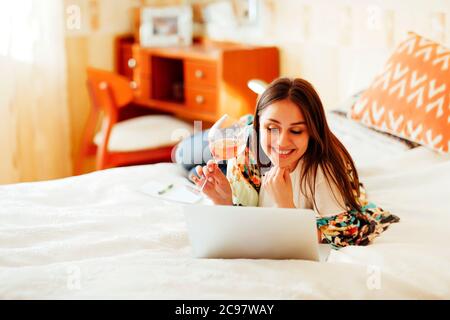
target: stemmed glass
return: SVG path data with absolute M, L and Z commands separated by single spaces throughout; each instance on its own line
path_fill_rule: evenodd
M 225 114 L 211 127 L 208 133 L 208 143 L 211 154 L 215 163 L 219 163 L 220 161 L 229 160 L 237 157 L 245 148 L 245 136 L 243 128 L 238 123 L 228 127 L 222 127 L 229 115 Z M 201 192 L 208 181 L 206 178 L 201 187 Z

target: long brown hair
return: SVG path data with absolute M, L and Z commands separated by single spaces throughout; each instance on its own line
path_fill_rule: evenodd
M 302 157 L 303 163 L 300 179 L 302 189 L 305 195 L 306 186 L 308 186 L 312 196 L 314 205 L 317 209 L 315 198 L 315 186 L 318 167 L 320 166 L 329 185 L 334 184 L 340 192 L 347 206 L 351 209 L 360 211 L 361 207 L 356 198 L 360 196 L 359 189 L 359 178 L 353 160 L 344 146 L 330 130 L 326 118 L 324 109 L 320 98 L 312 85 L 304 79 L 298 79 L 280 78 L 271 83 L 258 99 L 254 119 L 254 131 L 256 135 L 256 157 L 260 168 L 264 166 L 261 159 L 260 131 L 260 115 L 265 108 L 277 101 L 288 99 L 298 106 L 303 113 L 309 134 L 309 140 L 307 149 Z

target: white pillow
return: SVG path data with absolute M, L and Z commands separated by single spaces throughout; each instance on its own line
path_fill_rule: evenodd
M 174 145 L 185 138 L 189 136 L 193 133 L 193 126 L 172 116 L 164 115 L 149 115 L 130 119 L 118 123 L 113 126 L 108 145 L 108 151 L 115 152 L 127 152 L 136 151 Z M 97 146 L 100 145 L 103 139 L 101 130 L 94 138 L 94 142 Z
M 353 106 L 358 100 L 362 94 L 365 90 L 366 89 L 358 91 L 349 97 L 347 99 L 331 109 L 330 111 L 341 114 L 346 115 L 347 115 Z

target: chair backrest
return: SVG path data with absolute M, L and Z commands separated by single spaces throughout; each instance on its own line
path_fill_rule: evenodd
M 126 106 L 133 100 L 133 91 L 130 87 L 128 79 L 112 72 L 91 68 L 87 68 L 87 79 L 92 101 L 93 108 L 102 108 L 107 113 L 117 113 L 118 109 Z
M 128 105 L 133 100 L 133 90 L 130 88 L 128 79 L 114 73 L 93 68 L 87 68 L 87 85 L 91 101 L 91 109 L 89 117 L 86 124 L 81 145 L 80 156 L 76 168 L 76 172 L 81 173 L 83 156 L 90 153 L 95 149 L 97 154 L 97 168 L 103 168 L 105 163 L 108 152 L 107 148 L 112 128 L 114 124 L 118 122 L 119 109 Z M 101 129 L 103 138 L 102 143 L 96 147 L 93 141 L 96 132 L 97 126 L 101 111 L 103 111 L 103 120 Z

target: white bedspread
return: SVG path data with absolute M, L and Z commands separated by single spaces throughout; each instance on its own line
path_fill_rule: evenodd
M 199 298 L 220 299 L 307 299 L 450 298 L 450 157 L 439 155 L 424 148 L 409 150 L 399 145 L 393 147 L 378 140 L 371 146 L 360 140 L 368 131 L 349 125 L 343 120 L 336 119 L 332 127 L 354 155 L 370 199 L 399 216 L 402 222 L 394 225 L 372 244 L 366 247 L 349 247 L 333 252 L 328 262 L 251 260 L 205 260 L 192 258 L 183 216 L 178 205 L 165 203 L 141 193 L 138 189 L 148 180 L 179 181 L 183 179 L 184 172 L 174 164 L 162 164 L 114 169 L 61 180 L 4 186 L 0 186 L 0 299 L 21 298 L 94 298 L 195 299 Z

